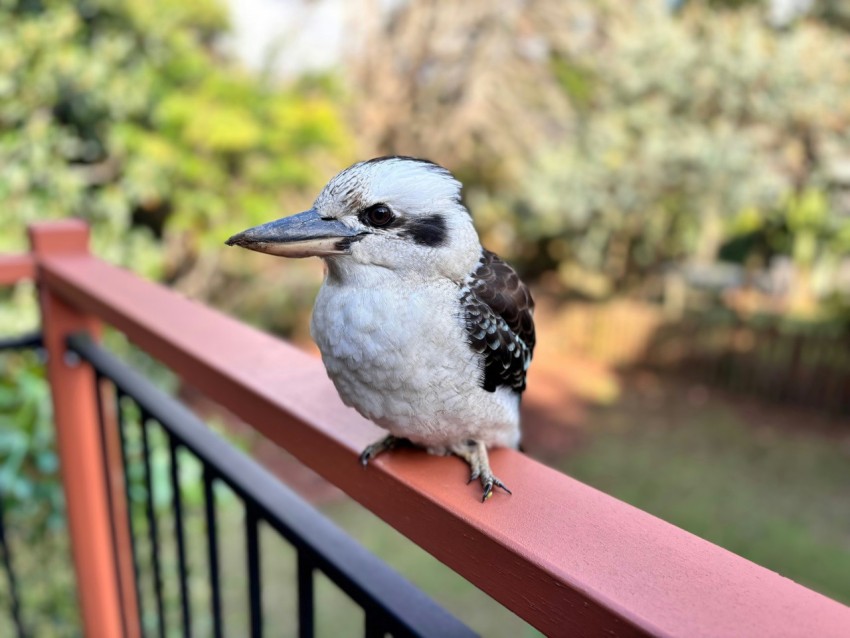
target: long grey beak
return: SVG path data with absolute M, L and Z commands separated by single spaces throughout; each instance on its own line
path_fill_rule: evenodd
M 226 245 L 234 245 L 260 252 L 281 256 L 296 258 L 314 256 L 329 256 L 349 253 L 351 244 L 364 236 L 358 231 L 350 228 L 336 219 L 322 219 L 316 210 L 312 209 L 307 211 L 248 229 L 231 237 L 226 241 Z

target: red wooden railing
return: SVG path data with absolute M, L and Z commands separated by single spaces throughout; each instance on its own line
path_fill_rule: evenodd
M 88 429 L 94 425 L 90 370 L 64 361 L 64 337 L 82 325 L 108 324 L 125 333 L 131 341 L 286 450 L 501 603 L 548 635 L 771 636 L 850 636 L 850 608 L 840 604 L 511 450 L 500 450 L 491 455 L 495 470 L 515 492 L 511 497 L 498 495 L 482 506 L 474 490 L 463 488 L 468 469 L 458 460 L 402 451 L 381 457 L 364 470 L 357 461 L 358 451 L 381 435 L 379 429 L 342 404 L 318 360 L 280 340 L 85 253 L 86 228 L 76 221 L 35 226 L 31 231 L 36 279 L 40 288 L 63 471 L 83 615 L 88 635 L 119 636 L 121 612 L 127 614 L 126 547 L 113 547 L 106 531 L 109 521 L 103 477 L 97 470 L 80 467 L 101 450 Z M 28 273 L 29 257 L 0 260 L 0 283 Z M 125 578 L 124 597 L 116 595 L 118 578 Z
M 33 278 L 35 269 L 33 256 L 26 254 L 24 255 L 0 255 L 0 285 L 10 285 L 22 280 L 28 280 Z

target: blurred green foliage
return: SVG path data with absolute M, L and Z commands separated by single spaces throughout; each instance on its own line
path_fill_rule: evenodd
M 330 80 L 315 77 L 284 88 L 240 69 L 228 56 L 222 41 L 228 27 L 224 6 L 213 0 L 0 0 L 0 202 L 0 253 L 26 250 L 25 226 L 35 221 L 76 216 L 91 223 L 93 252 L 142 275 L 174 283 L 192 296 L 211 297 L 229 270 L 217 261 L 223 240 L 233 232 L 277 215 L 281 198 L 314 192 L 335 168 L 353 159 L 353 143 L 339 108 L 339 92 Z M 29 621 L 58 623 L 51 628 L 38 624 L 39 632 L 74 631 L 70 571 L 59 567 L 68 560 L 49 397 L 42 368 L 33 354 L 4 354 L 0 363 L 0 489 L 14 548 L 31 547 L 33 552 L 17 552 Z M 34 287 L 24 284 L 0 294 L 0 335 L 16 334 L 36 324 Z M 53 586 L 31 580 L 39 571 L 29 558 L 36 556 L 62 573 Z M 229 264 L 233 280 L 246 280 L 246 268 L 236 255 Z M 287 302 L 282 288 L 273 305 Z M 162 474 L 162 455 L 156 456 L 157 475 Z
M 18 591 L 26 629 L 34 635 L 55 636 L 72 636 L 79 632 L 75 597 L 68 594 L 74 589 L 64 514 L 64 501 L 59 473 L 51 405 L 39 354 L 34 351 L 0 353 L 0 499 L 13 568 L 18 578 Z M 0 616 L 0 635 L 12 635 L 11 617 L 4 611 Z M 3 600 L 7 600 L 6 580 L 4 576 Z
M 34 351 L 0 354 L 0 365 L 4 373 L 0 380 L 0 493 L 3 497 L 1 506 L 29 520 L 27 542 L 31 542 L 49 531 L 61 528 L 63 511 L 61 485 L 58 479 L 58 462 L 55 447 L 51 404 L 47 399 L 46 386 L 41 363 Z
M 284 88 L 269 84 L 232 64 L 219 43 L 228 25 L 223 7 L 212 0 L 128 0 L 26 1 L 0 1 L 0 193 L 5 206 L 0 225 L 0 251 L 24 248 L 23 225 L 36 220 L 76 215 L 92 222 L 95 252 L 150 277 L 173 277 L 191 266 L 206 247 L 218 248 L 228 234 L 275 214 L 278 197 L 302 189 L 314 189 L 325 179 L 325 168 L 349 160 L 353 144 L 337 107 L 333 87 L 327 82 L 307 82 Z
M 801 268 L 834 261 L 837 256 L 850 254 L 850 211 L 844 193 L 850 148 L 850 37 L 815 20 L 804 20 L 784 30 L 768 25 L 760 7 L 750 3 L 735 11 L 712 11 L 699 2 L 674 15 L 665 10 L 662 2 L 633 3 L 601 3 L 593 10 L 585 2 L 575 11 L 573 29 L 551 47 L 551 73 L 572 106 L 564 134 L 533 152 L 526 171 L 494 198 L 482 201 L 485 219 L 510 239 L 495 239 L 526 262 L 530 271 L 557 271 L 565 288 L 592 296 L 605 296 L 642 284 L 662 264 L 681 258 L 713 263 L 721 246 L 743 232 L 764 234 L 779 229 L 763 254 L 741 256 L 760 258 L 763 265 L 772 254 L 789 254 Z

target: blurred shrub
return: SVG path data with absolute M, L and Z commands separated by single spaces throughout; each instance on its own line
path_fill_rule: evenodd
M 6 353 L 0 355 L 0 363 L 5 374 L 0 380 L 0 492 L 3 496 L 3 508 L 14 509 L 34 523 L 28 529 L 27 543 L 41 537 L 47 530 L 56 530 L 62 526 L 62 501 L 61 486 L 58 480 L 58 462 L 55 450 L 51 408 L 40 363 L 34 352 Z
M 334 103 L 336 96 L 331 82 L 306 82 L 280 89 L 234 66 L 219 43 L 227 28 L 225 9 L 213 0 L 76 0 L 3 0 L 0 4 L 0 194 L 5 206 L 0 222 L 0 252 L 24 247 L 23 225 L 36 220 L 75 215 L 92 222 L 95 252 L 144 274 L 180 283 L 192 294 L 205 297 L 212 288 L 221 242 L 231 233 L 276 215 L 279 197 L 315 189 L 332 169 L 351 157 L 351 139 Z
M 522 181 L 519 200 L 530 212 L 518 219 L 518 234 L 525 239 L 537 239 L 559 265 L 564 285 L 581 288 L 582 278 L 572 275 L 586 271 L 603 275 L 605 293 L 635 283 L 664 261 L 683 257 L 712 262 L 721 245 L 737 234 L 736 222 L 746 216 L 752 233 L 780 223 L 784 232 L 767 245 L 767 252 L 790 254 L 800 268 L 811 268 L 816 261 L 847 253 L 850 216 L 832 196 L 833 172 L 839 161 L 850 159 L 850 70 L 850 44 L 846 36 L 815 23 L 802 23 L 782 32 L 770 28 L 756 9 L 709 14 L 697 9 L 674 18 L 646 3 L 639 9 L 614 5 L 593 15 L 596 37 L 553 53 L 553 71 L 575 108 L 575 124 L 570 139 L 541 150 Z
M 382 151 L 428 154 L 452 167 L 467 182 L 467 197 L 488 245 L 517 261 L 529 275 L 546 275 L 554 286 L 596 298 L 652 284 L 660 265 L 678 259 L 715 260 L 721 246 L 744 235 L 754 236 L 740 260 L 767 259 L 777 253 L 792 256 L 803 271 L 836 268 L 837 257 L 848 252 L 850 205 L 846 195 L 850 157 L 850 40 L 835 21 L 838 3 L 817 2 L 781 28 L 772 26 L 770 2 L 664 2 L 660 0 L 564 2 L 541 0 L 506 5 L 475 0 L 461 4 L 440 0 L 427 3 L 402 3 L 387 14 L 377 13 L 360 54 L 352 61 L 352 74 L 363 94 L 354 105 L 360 131 Z M 821 206 L 817 219 L 797 220 L 815 205 Z

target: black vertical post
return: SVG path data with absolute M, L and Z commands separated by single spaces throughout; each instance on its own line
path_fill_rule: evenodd
M 183 636 L 192 636 L 191 623 L 190 602 L 188 588 L 188 568 L 186 556 L 181 487 L 180 484 L 179 459 L 177 451 L 177 443 L 169 433 L 168 439 L 170 456 L 170 472 L 172 491 L 172 503 L 174 518 L 174 527 L 177 548 L 179 585 L 181 602 Z
M 150 456 L 149 432 L 148 431 L 150 420 L 148 415 L 143 410 L 140 417 L 140 423 L 143 451 L 143 461 L 146 490 L 146 509 L 149 537 L 154 575 L 154 589 L 158 620 L 158 632 L 161 638 L 165 638 L 165 625 L 159 545 L 159 536 L 154 504 L 153 483 Z
M 306 551 L 302 549 L 298 554 L 297 580 L 298 584 L 298 607 L 299 629 L 299 638 L 313 638 L 315 632 L 314 623 L 314 596 L 313 565 Z
M 124 595 L 121 575 L 118 567 L 120 563 L 119 559 L 115 509 L 112 496 L 113 492 L 110 461 L 108 455 L 108 446 L 105 428 L 104 404 L 102 388 L 103 377 L 98 374 L 95 379 L 95 387 L 98 417 L 98 423 L 101 441 L 102 457 L 107 490 L 109 496 L 107 500 L 109 509 L 110 529 L 112 536 L 113 559 L 116 570 L 116 580 L 118 584 L 120 600 L 124 602 Z M 126 636 L 130 633 L 126 611 L 122 603 L 121 610 L 122 626 Z
M 384 630 L 384 626 L 379 615 L 373 611 L 366 610 L 365 629 L 364 634 L 365 638 L 384 638 L 387 632 Z
M 209 571 L 211 594 L 211 608 L 213 620 L 213 634 L 215 638 L 222 638 L 222 616 L 218 554 L 218 545 L 213 483 L 214 477 L 210 466 L 205 464 L 203 472 L 203 479 L 205 503 L 205 514 L 207 527 Z
M 246 502 L 245 507 L 245 525 L 248 579 L 249 589 L 248 595 L 249 599 L 250 622 L 252 638 L 260 638 L 262 634 L 262 601 L 261 574 L 259 558 L 260 549 L 258 525 L 259 521 L 257 511 L 254 505 Z
M 14 572 L 12 564 L 11 556 L 5 532 L 4 511 L 4 495 L 0 492 L 0 550 L 2 550 L 2 560 L 7 579 L 10 594 L 9 597 L 11 613 L 19 638 L 24 638 L 28 635 L 25 631 L 21 618 L 20 605 L 18 593 L 17 579 Z
M 139 633 L 144 636 L 144 612 L 141 589 L 139 579 L 140 574 L 139 569 L 135 534 L 133 523 L 133 501 L 131 497 L 131 468 L 128 462 L 126 423 L 121 403 L 123 395 L 116 385 L 115 387 L 116 410 L 124 479 L 124 483 L 129 535 L 130 535 L 135 585 L 136 599 L 139 616 Z

